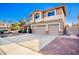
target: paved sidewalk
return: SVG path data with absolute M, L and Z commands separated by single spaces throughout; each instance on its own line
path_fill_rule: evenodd
M 6 55 L 43 55 L 41 54 L 36 52 L 29 49 L 16 44 L 12 43 L 13 44 L 9 44 L 0 46 L 0 48 L 4 51 Z
M 12 55 L 41 55 L 41 54 L 37 52 L 32 50 L 19 45 L 10 41 L 6 40 L 6 38 L 0 38 L 0 54 L 3 55 L 1 54 Z

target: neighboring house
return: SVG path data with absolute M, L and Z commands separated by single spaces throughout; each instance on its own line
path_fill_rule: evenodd
M 74 35 L 78 34 L 78 24 L 72 24 L 72 26 L 67 26 L 67 34 L 72 35 L 73 35 L 76 34 Z
M 78 23 L 77 24 L 73 24 L 73 22 L 71 26 L 67 26 L 67 34 L 71 35 L 75 35 L 79 34 L 79 15 L 78 18 Z
M 58 35 L 63 34 L 63 31 L 65 27 L 65 23 L 66 13 L 66 9 L 65 5 L 62 5 L 51 9 L 45 10 L 44 11 L 38 10 L 34 11 L 30 16 L 31 20 L 30 19 L 30 23 L 32 27 L 32 32 L 38 34 L 47 34 Z
M 1 22 L 0 25 L 0 30 L 10 30 L 10 25 L 6 24 L 5 24 Z
M 23 31 L 27 31 L 28 26 L 31 26 L 28 24 L 24 24 L 26 25 L 22 25 L 21 28 Z

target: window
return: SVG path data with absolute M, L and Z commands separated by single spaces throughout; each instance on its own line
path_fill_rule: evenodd
M 34 15 L 35 20 L 36 19 L 39 19 L 40 18 L 40 14 L 38 13 Z
M 55 15 L 55 10 L 48 12 L 48 16 L 52 16 Z

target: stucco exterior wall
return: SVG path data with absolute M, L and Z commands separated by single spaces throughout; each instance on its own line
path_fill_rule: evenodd
M 49 10 L 44 12 L 42 11 L 37 11 L 32 14 L 30 23 L 34 23 L 36 20 L 36 22 L 41 21 L 44 21 L 46 19 L 44 18 L 49 18 L 47 15 L 48 12 L 53 10 Z M 62 8 L 57 8 L 59 9 L 54 9 L 55 13 L 55 14 L 52 19 L 54 18 L 61 17 L 63 17 L 64 14 Z M 34 19 L 34 15 L 37 13 L 38 13 L 42 16 L 41 17 L 40 19 Z M 58 16 L 58 15 L 59 15 L 60 16 Z M 39 21 L 37 21 L 37 20 L 38 20 Z M 57 17 L 56 17 L 56 16 L 57 16 Z
M 33 13 L 31 17 L 31 21 L 34 22 L 35 22 L 34 15 L 37 13 L 39 13 L 41 18 L 43 17 L 43 15 L 42 11 L 37 11 Z M 40 18 L 40 20 L 41 20 L 41 19 Z
M 62 8 L 58 8 L 57 10 L 56 8 L 56 15 L 59 15 L 64 14 Z
M 59 8 L 49 9 L 49 10 L 45 10 L 45 11 L 39 11 L 38 10 L 34 12 L 31 17 L 33 18 L 31 20 L 30 22 L 33 22 L 31 24 L 32 27 L 36 26 L 35 29 L 33 28 L 34 31 L 36 30 L 36 27 L 37 27 L 37 29 L 39 29 L 37 32 L 39 33 L 42 32 L 43 29 L 46 29 L 44 30 L 46 32 L 48 31 L 49 32 L 49 31 L 51 32 L 54 33 L 54 32 L 61 33 L 63 34 L 63 31 L 65 26 L 65 17 L 66 16 L 64 12 L 63 7 L 58 7 Z M 41 15 L 41 18 L 38 19 L 34 19 L 34 16 L 36 13 L 39 13 Z M 51 16 L 46 15 L 48 14 L 48 12 L 50 12 L 50 11 L 55 11 L 55 14 Z M 41 28 L 41 25 L 44 25 L 45 28 Z M 59 28 L 54 30 L 54 28 L 57 28 L 58 27 Z M 38 28 L 38 26 L 40 26 L 40 29 Z M 50 27 L 50 30 L 49 30 L 49 27 Z M 50 24 L 52 24 L 52 26 Z M 55 25 L 58 24 L 58 25 Z M 54 24 L 54 26 L 53 25 Z M 55 27 L 53 28 L 53 27 Z M 41 31 L 39 32 L 39 31 Z M 50 25 L 50 26 L 49 26 Z
M 11 29 L 10 25 L 4 24 L 5 23 L 1 24 L 0 25 L 0 30 L 6 30 L 4 29 L 9 30 Z

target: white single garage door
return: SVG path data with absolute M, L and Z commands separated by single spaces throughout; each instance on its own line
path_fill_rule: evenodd
M 56 35 L 60 34 L 59 33 L 59 24 L 49 24 L 48 26 L 49 34 Z
M 32 32 L 35 34 L 45 34 L 45 25 L 40 25 L 42 26 L 33 26 L 32 28 Z

